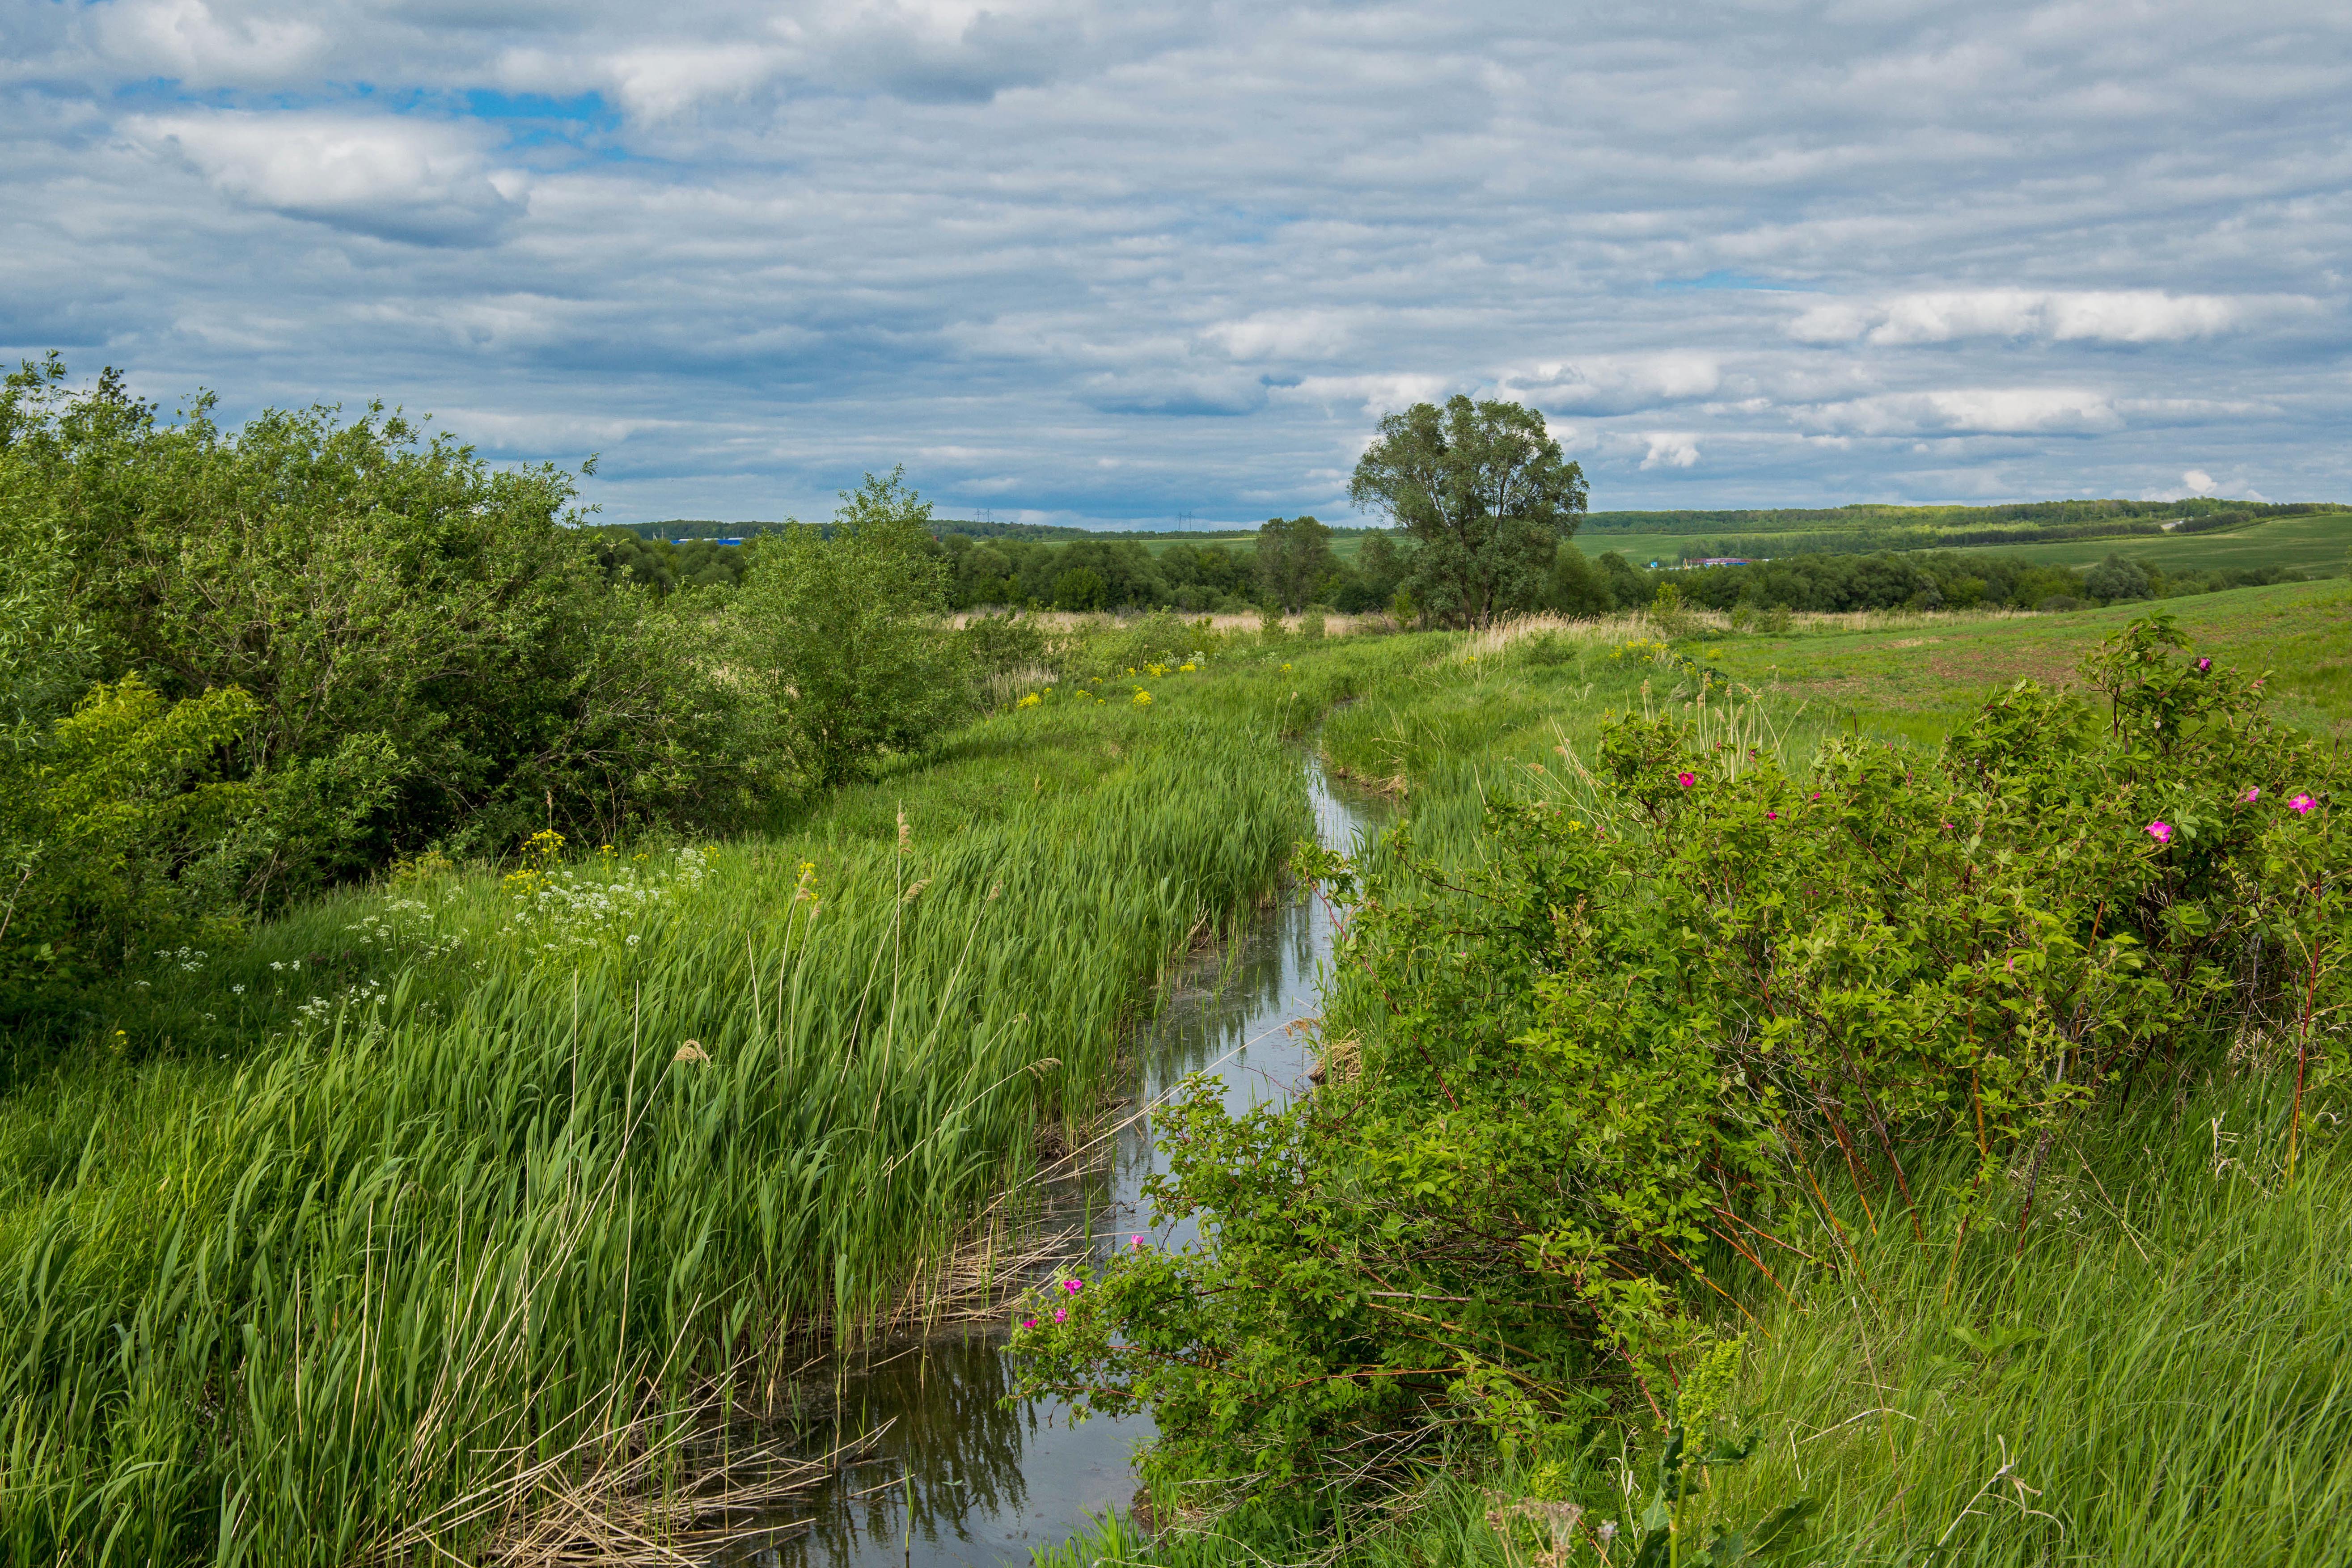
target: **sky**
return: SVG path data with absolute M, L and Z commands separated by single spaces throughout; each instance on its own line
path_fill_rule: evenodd
M 2210 495 L 2275 500 L 2352 500 L 2352 5 L 2208 4 L 1328 4 L 561 0 L 0 0 L 0 354 L 63 353 L 79 377 L 115 364 L 168 412 L 209 387 L 227 417 L 316 402 L 426 413 L 499 462 L 600 460 L 581 491 L 604 519 L 824 517 L 842 487 L 898 464 L 943 515 L 1133 528 L 1245 522 L 1303 512 L 1351 522 L 1346 479 L 1384 413 L 1458 393 L 1529 404 L 1587 473 L 1594 510 Z

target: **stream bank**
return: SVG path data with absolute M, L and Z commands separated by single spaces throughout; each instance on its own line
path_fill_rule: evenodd
M 1072 1425 L 1058 1400 L 1004 1404 L 1015 1384 L 1003 1322 L 989 1321 L 879 1348 L 838 1380 L 839 1429 L 879 1434 L 821 1485 L 795 1497 L 761 1544 L 723 1557 L 730 1568 L 969 1568 L 1028 1562 L 1033 1549 L 1059 1543 L 1103 1513 L 1126 1507 L 1136 1486 L 1130 1457 L 1154 1431 L 1148 1415 Z M 1320 900 L 1289 889 L 1234 942 L 1194 955 L 1169 978 L 1158 1012 L 1138 1039 L 1122 1099 L 1140 1108 L 1157 1104 L 1192 1072 L 1214 1076 L 1231 1111 L 1286 1100 L 1305 1089 L 1316 1063 L 1311 1034 L 1289 1026 L 1318 1013 L 1319 975 L 1333 949 L 1332 915 Z M 1101 1257 L 1139 1232 L 1157 1247 L 1181 1247 L 1197 1237 L 1192 1221 L 1150 1228 L 1141 1189 L 1161 1163 L 1148 1113 L 1119 1126 L 1108 1159 L 1078 1173 L 1084 1194 L 1056 1198 L 1055 1211 L 1086 1222 L 1087 1249 Z M 1318 837 L 1327 847 L 1349 850 L 1384 823 L 1391 808 L 1383 801 L 1338 795 L 1311 753 L 1303 765 Z

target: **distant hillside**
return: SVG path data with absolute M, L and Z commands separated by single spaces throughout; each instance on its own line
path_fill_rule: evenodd
M 1656 534 L 1708 534 L 1735 531 L 1774 533 L 1841 531 L 1888 528 L 2039 528 L 2205 519 L 2219 513 L 2281 515 L 2333 508 L 2336 503 L 2281 504 L 2195 497 L 2179 500 L 2073 500 L 1975 506 L 1855 503 L 1834 508 L 1698 510 L 1625 510 L 1591 512 L 1580 531 Z

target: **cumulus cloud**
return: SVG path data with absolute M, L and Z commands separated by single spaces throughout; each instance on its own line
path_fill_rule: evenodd
M 1702 353 L 1675 352 L 1651 354 L 1595 357 L 1582 361 L 1541 363 L 1501 378 L 1501 391 L 1546 409 L 1575 414 L 1606 414 L 1633 412 L 1713 395 L 1722 386 L 1722 373 L 1715 358 Z
M 1202 335 L 1237 360 L 1325 360 L 1342 351 L 1352 338 L 1348 319 L 1336 312 L 1307 310 L 1264 311 L 1244 319 L 1216 322 L 1204 330 Z
M 1798 423 L 1810 429 L 1845 435 L 1908 437 L 1925 434 L 2032 434 L 2077 435 L 2119 430 L 2124 422 L 2106 395 L 2080 388 L 2011 387 L 2008 388 L 1961 388 L 1879 395 L 1791 410 Z
M 1696 437 L 1692 433 L 1658 431 L 1642 433 L 1646 450 L 1638 466 L 1644 471 L 1664 468 L 1690 468 L 1698 462 L 1700 455 Z
M 623 108 L 638 118 L 668 119 L 709 100 L 739 97 L 770 80 L 779 70 L 778 52 L 751 45 L 657 45 L 625 50 L 603 61 L 603 71 Z
M 1883 347 L 1945 343 L 1966 338 L 2036 338 L 2059 342 L 2153 343 L 2215 336 L 2289 307 L 2313 308 L 2313 300 L 2277 301 L 2205 295 L 2177 296 L 2156 290 L 2052 292 L 2014 288 L 1911 293 L 1864 303 L 1836 301 L 1808 308 L 1790 324 L 1790 336 L 1811 343 L 1864 342 Z
M 217 7 L 203 0 L 118 0 L 92 8 L 95 33 L 101 50 L 132 70 L 172 79 L 196 87 L 270 85 L 293 78 L 320 63 L 331 51 L 331 37 L 313 11 L 289 7 L 281 11 Z
M 2122 29 L 2069 0 L 1836 15 L 1706 0 L 1666 26 L 1653 11 L 1284 0 L 1266 7 L 1067 0 L 710 0 L 689 12 L 593 0 L 101 0 L 23 9 L 0 67 L 0 239 L 11 259 L 0 349 L 126 364 L 153 395 L 215 385 L 230 409 L 322 398 L 455 409 L 507 453 L 566 458 L 616 446 L 591 491 L 614 516 L 809 514 L 861 471 L 899 460 L 944 507 L 1108 521 L 1348 513 L 1344 479 L 1381 414 L 1455 392 L 1521 399 L 1572 428 L 1599 507 L 2138 493 L 2196 461 L 2220 494 L 2345 495 L 2352 316 L 2340 105 L 2352 82 L 2352 12 L 2315 0 L 2179 0 Z
M 1357 406 L 1369 418 L 1422 403 L 1441 401 L 1462 388 L 1443 376 L 1412 373 L 1389 372 L 1344 375 L 1308 375 L 1291 384 L 1270 386 L 1268 395 L 1278 401 Z
M 135 117 L 124 127 L 131 139 L 146 149 L 178 157 L 222 194 L 241 204 L 379 237 L 424 244 L 486 244 L 523 211 L 528 183 L 520 173 L 491 167 L 477 134 L 457 127 L 383 117 L 218 111 L 209 113 Z
M 2158 486 L 2140 492 L 2143 500 L 2168 501 L 2213 496 L 2223 488 L 2205 468 L 2192 468 L 2180 472 L 2178 484 Z M 2261 501 L 2268 499 L 2242 481 L 2231 487 L 2229 493 L 2235 499 Z

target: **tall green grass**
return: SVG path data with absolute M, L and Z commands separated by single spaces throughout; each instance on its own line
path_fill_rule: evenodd
M 1713 1510 L 1747 1519 L 1800 1494 L 1821 1500 L 1809 1556 L 1839 1563 L 2322 1564 L 2344 1563 L 2352 1539 L 2352 1163 L 2336 1145 L 2284 1175 L 2288 1074 L 2231 1079 L 2105 1126 L 2084 1126 L 2081 1142 L 2053 1152 L 2026 1234 L 1981 1225 L 1958 1243 L 1958 1160 L 1923 1215 L 1925 1243 L 1892 1215 L 1848 1215 L 1859 1267 L 1837 1274 L 1795 1269 L 1782 1278 L 1791 1299 L 1762 1311 L 1771 1337 L 1755 1342 L 1740 1397 L 1765 1439 L 1748 1465 L 1722 1475 Z
M 992 719 L 948 750 L 935 779 L 911 768 L 783 840 L 596 855 L 508 883 L 482 875 L 441 877 L 313 908 L 236 954 L 160 961 L 142 1004 L 0 1103 L 0 1562 L 338 1563 L 392 1554 L 473 1556 L 567 1485 L 682 1438 L 713 1404 L 757 1411 L 805 1350 L 881 1312 L 993 1195 L 1024 1179 L 1034 1125 L 1098 1091 L 1119 1035 L 1175 948 L 1265 894 L 1306 817 L 1297 765 L 1278 736 L 1277 670 L 1224 698 L 1033 713 Z M 206 1049 L 134 1066 L 106 1042 L 167 1018 L 201 1019 Z
M 2287 1075 L 2247 1074 L 2209 1080 L 2059 1147 L 2040 1173 L 2032 1223 L 1960 1226 L 1966 1157 L 1913 1166 L 1920 1232 L 1899 1209 L 1840 1204 L 1852 1268 L 1815 1268 L 1775 1254 L 1780 1293 L 1723 1259 L 1753 1320 L 1718 1302 L 1717 1329 L 1748 1336 L 1746 1363 L 1720 1432 L 1759 1438 L 1745 1465 L 1714 1468 L 1678 1521 L 1688 1563 L 1722 1526 L 1740 1528 L 1801 1497 L 1818 1505 L 1789 1564 L 2230 1564 L 2233 1568 L 2296 1568 L 2345 1563 L 2352 1529 L 2352 1152 L 2335 1142 L 2284 1176 Z M 1487 1517 L 1495 1503 L 1527 1494 L 1573 1502 L 1582 1510 L 1568 1565 L 1625 1562 L 1630 1527 L 1648 1504 L 1659 1435 L 1638 1410 L 1564 1451 L 1498 1464 L 1491 1454 L 1452 1455 L 1413 1498 L 1255 1501 L 1223 1516 L 1205 1509 L 1148 1547 L 1129 1521 L 1115 1521 L 1036 1561 L 1055 1568 L 1106 1560 L 1191 1568 L 1313 1561 L 1393 1568 L 1443 1562 L 1520 1568 L 1544 1542 L 1526 1534 L 1507 1545 Z

